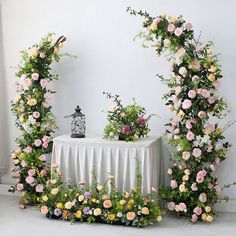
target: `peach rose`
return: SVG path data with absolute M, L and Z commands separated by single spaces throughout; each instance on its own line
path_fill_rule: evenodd
M 127 220 L 132 220 L 130 221 L 134 220 L 134 219 L 136 216 L 137 215 L 133 212 L 127 212 L 126 216 Z
M 111 200 L 108 199 L 103 202 L 103 207 L 107 209 L 112 207 L 112 203 Z
M 48 207 L 46 206 L 42 206 L 40 210 L 41 213 L 45 215 L 48 213 Z

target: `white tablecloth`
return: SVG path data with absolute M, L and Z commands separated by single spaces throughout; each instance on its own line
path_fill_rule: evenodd
M 140 171 L 142 175 L 142 193 L 150 193 L 152 187 L 158 188 L 160 181 L 160 170 L 161 166 L 160 159 L 160 147 L 161 139 L 157 137 L 149 137 L 141 139 L 136 142 L 114 141 L 105 140 L 101 137 L 94 137 L 90 136 L 85 138 L 79 139 L 72 138 L 68 135 L 62 135 L 54 139 L 52 158 L 52 164 L 57 163 L 59 166 L 59 170 L 63 175 L 65 179 L 70 178 L 72 184 L 79 184 L 79 181 L 84 180 L 87 185 L 91 185 L 93 181 L 92 171 L 94 170 L 97 176 L 98 183 L 103 183 L 108 175 L 108 173 L 115 176 L 115 183 L 120 191 L 129 191 L 136 183 L 136 172 L 137 160 L 140 160 Z

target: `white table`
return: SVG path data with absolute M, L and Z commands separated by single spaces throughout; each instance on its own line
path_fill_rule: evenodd
M 70 178 L 72 184 L 76 184 L 78 185 L 81 180 L 85 180 L 87 185 L 91 185 L 93 181 L 92 171 L 94 170 L 97 176 L 98 183 L 103 183 L 108 175 L 108 173 L 115 176 L 115 183 L 120 191 L 129 191 L 136 183 L 136 174 L 137 159 L 140 163 L 140 169 L 142 176 L 142 193 L 150 193 L 152 187 L 158 188 L 160 181 L 160 170 L 161 166 L 160 153 L 160 148 L 161 138 L 155 137 L 151 137 L 143 138 L 136 142 L 114 141 L 105 140 L 101 137 L 97 137 L 89 136 L 81 139 L 71 138 L 70 135 L 62 135 L 54 139 L 52 158 L 52 164 L 57 163 L 59 166 L 59 171 L 62 172 L 65 179 Z

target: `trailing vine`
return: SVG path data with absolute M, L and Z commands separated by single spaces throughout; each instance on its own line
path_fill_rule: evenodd
M 166 170 L 171 180 L 170 186 L 161 189 L 161 198 L 167 201 L 167 206 L 169 210 L 174 212 L 178 215 L 190 218 L 192 222 L 201 221 L 206 221 L 211 222 L 216 213 L 213 208 L 213 205 L 220 200 L 221 187 L 214 173 L 222 161 L 225 160 L 228 149 L 231 146 L 229 142 L 225 142 L 224 131 L 233 123 L 228 123 L 223 129 L 215 120 L 224 118 L 227 112 L 227 105 L 222 98 L 217 93 L 222 76 L 221 67 L 219 63 L 217 55 L 213 54 L 212 50 L 213 42 L 208 42 L 205 44 L 194 38 L 194 32 L 191 23 L 186 22 L 181 16 L 177 17 L 168 17 L 165 15 L 154 17 L 150 16 L 147 12 L 137 11 L 127 8 L 131 15 L 138 15 L 146 17 L 143 23 L 144 30 L 138 34 L 138 37 L 144 39 L 143 47 L 148 47 L 151 43 L 158 55 L 165 55 L 171 63 L 170 66 L 171 76 L 167 80 L 163 76 L 159 76 L 164 83 L 169 87 L 169 92 L 163 96 L 169 109 L 173 113 L 173 117 L 167 125 L 166 136 L 169 142 L 175 149 L 171 154 L 173 166 Z
M 50 100 L 55 92 L 47 87 L 50 82 L 58 79 L 58 75 L 53 72 L 51 66 L 52 62 L 58 62 L 61 58 L 60 50 L 63 46 L 63 42 L 67 39 L 63 36 L 59 37 L 55 43 L 52 39 L 53 35 L 50 33 L 39 42 L 28 49 L 21 52 L 22 62 L 18 67 L 16 74 L 17 79 L 16 83 L 17 93 L 15 100 L 11 102 L 11 110 L 16 118 L 16 126 L 21 130 L 21 135 L 16 139 L 17 149 L 11 155 L 14 165 L 11 176 L 16 179 L 16 184 L 9 189 L 10 193 L 16 191 L 23 193 L 21 198 L 22 208 L 26 204 L 35 204 L 38 198 L 44 191 L 46 181 L 50 178 L 50 169 L 47 160 L 48 156 L 51 152 L 52 146 L 51 136 L 56 128 L 56 123 L 55 118 L 51 110 Z

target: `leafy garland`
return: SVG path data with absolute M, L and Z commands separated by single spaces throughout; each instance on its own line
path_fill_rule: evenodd
M 125 192 L 123 193 L 118 191 L 114 184 L 114 176 L 109 175 L 106 182 L 104 184 L 100 184 L 96 181 L 96 177 L 94 174 L 94 183 L 90 186 L 86 187 L 84 181 L 80 181 L 79 187 L 70 186 L 69 180 L 65 188 L 65 184 L 56 169 L 53 169 L 52 174 L 52 179 L 47 181 L 43 195 L 39 198 L 40 206 L 40 212 L 47 217 L 51 219 L 70 220 L 68 221 L 75 222 L 102 223 L 115 224 L 138 227 L 142 227 L 153 224 L 155 222 L 159 222 L 162 220 L 160 208 L 155 204 L 156 194 L 149 194 L 144 197 L 141 193 L 141 176 L 137 175 L 137 186 L 132 188 L 131 192 Z M 156 193 L 155 189 L 152 191 Z
M 16 83 L 18 96 L 11 103 L 11 110 L 16 117 L 16 126 L 21 130 L 21 136 L 16 139 L 18 149 L 11 154 L 14 165 L 11 176 L 16 179 L 16 185 L 11 187 L 8 191 L 13 192 L 17 191 L 24 193 L 21 199 L 22 207 L 27 203 L 30 204 L 35 204 L 37 200 L 44 190 L 46 181 L 50 178 L 50 169 L 47 163 L 47 154 L 51 153 L 52 145 L 51 136 L 56 127 L 55 119 L 51 109 L 50 101 L 55 91 L 47 88 L 47 84 L 51 81 L 59 79 L 57 75 L 52 72 L 51 64 L 55 61 L 58 62 L 61 58 L 60 50 L 63 46 L 63 42 L 67 39 L 63 36 L 59 37 L 57 41 L 53 43 L 52 38 L 53 34 L 50 33 L 42 39 L 40 43 L 34 45 L 27 50 L 21 52 L 22 61 L 16 74 L 17 79 Z
M 191 23 L 186 23 L 182 16 L 176 17 L 166 17 L 166 15 L 155 17 L 150 16 L 147 12 L 137 11 L 127 8 L 131 15 L 140 15 L 146 17 L 143 26 L 146 30 L 137 35 L 144 40 L 144 47 L 148 47 L 145 42 L 151 42 L 158 55 L 165 54 L 170 62 L 171 77 L 168 79 L 159 76 L 164 83 L 169 87 L 169 92 L 163 96 L 167 100 L 166 104 L 174 116 L 167 125 L 169 127 L 166 132 L 166 136 L 175 149 L 172 155 L 173 167 L 169 168 L 167 172 L 171 179 L 170 186 L 161 190 L 161 198 L 167 201 L 167 206 L 169 210 L 174 212 L 178 215 L 190 218 L 192 222 L 201 221 L 206 221 L 211 222 L 215 213 L 213 206 L 220 198 L 221 186 L 217 183 L 218 179 L 214 174 L 214 172 L 225 158 L 228 150 L 231 145 L 224 140 L 223 132 L 233 123 L 229 123 L 223 128 L 217 123 L 212 123 L 212 118 L 217 119 L 222 119 L 225 115 L 227 110 L 227 106 L 223 99 L 217 95 L 217 89 L 219 88 L 222 75 L 217 55 L 213 55 L 212 50 L 213 43 L 209 42 L 204 45 L 194 38 L 194 33 Z

